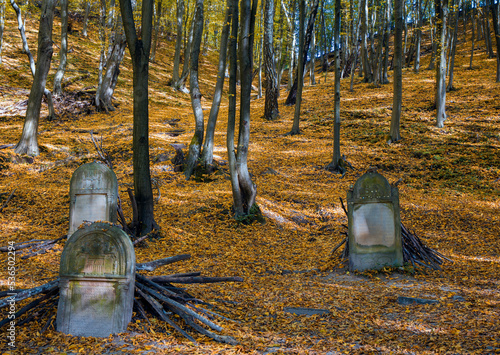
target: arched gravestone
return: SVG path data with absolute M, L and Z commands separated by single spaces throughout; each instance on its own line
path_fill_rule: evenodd
M 124 231 L 107 223 L 97 222 L 77 230 L 67 242 L 61 256 L 60 271 L 60 296 L 57 314 L 57 330 L 67 334 L 82 336 L 106 337 L 112 334 L 126 331 L 127 326 L 131 319 L 134 299 L 135 265 L 135 252 L 129 237 Z
M 380 174 L 374 171 L 369 171 L 357 180 L 352 190 L 348 192 L 347 200 L 348 204 L 348 229 L 349 251 L 349 269 L 361 271 L 371 269 L 380 269 L 386 266 L 403 266 L 400 213 L 399 206 L 399 197 L 397 188 L 391 186 L 387 180 Z
M 117 179 L 115 173 L 104 164 L 94 162 L 81 165 L 73 174 L 70 184 L 70 210 L 68 238 L 72 235 L 84 221 L 108 221 L 112 223 L 116 223 L 117 217 L 117 209 L 118 187 Z

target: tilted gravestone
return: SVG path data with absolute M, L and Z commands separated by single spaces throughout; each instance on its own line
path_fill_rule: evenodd
M 72 235 L 84 221 L 88 221 L 92 222 L 99 221 L 108 221 L 115 224 L 117 217 L 117 209 L 118 187 L 117 178 L 113 171 L 103 164 L 94 162 L 82 165 L 75 170 L 71 179 L 70 186 L 70 210 L 68 238 Z
M 387 180 L 380 174 L 374 171 L 369 171 L 357 180 L 352 190 L 348 192 L 347 200 L 348 204 L 348 230 L 349 252 L 349 269 L 361 271 L 371 269 L 380 269 L 386 266 L 403 266 L 400 213 L 399 206 L 399 197 L 397 188 L 391 186 Z
M 85 336 L 106 337 L 112 334 L 126 331 L 127 326 L 131 319 L 134 299 L 135 267 L 135 255 L 134 248 L 128 235 L 119 228 L 103 222 L 96 222 L 77 230 L 67 242 L 62 253 L 60 267 L 60 296 L 57 314 L 57 330 L 67 334 L 78 336 Z

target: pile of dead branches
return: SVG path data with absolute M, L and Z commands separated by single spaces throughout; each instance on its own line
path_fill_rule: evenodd
M 135 292 L 134 308 L 138 316 L 144 319 L 151 325 L 149 318 L 152 316 L 164 321 L 189 340 L 196 344 L 195 339 L 177 323 L 181 320 L 190 328 L 219 342 L 231 344 L 237 344 L 236 340 L 229 336 L 220 335 L 212 331 L 222 332 L 223 328 L 214 322 L 216 317 L 227 320 L 227 318 L 207 309 L 213 306 L 191 295 L 185 289 L 172 285 L 176 284 L 210 283 L 221 282 L 244 282 L 241 277 L 204 277 L 198 272 L 148 277 L 138 273 L 142 271 L 152 271 L 161 266 L 188 259 L 191 255 L 185 254 L 157 260 L 136 265 Z M 0 292 L 0 309 L 7 308 L 11 305 L 30 298 L 35 299 L 14 313 L 15 319 L 24 318 L 15 324 L 19 326 L 34 320 L 38 323 L 45 322 L 41 332 L 45 332 L 54 322 L 59 295 L 59 278 L 45 284 L 29 289 L 4 291 Z M 0 328 L 9 323 L 13 318 L 10 314 L 0 322 Z M 207 329 L 203 326 L 210 327 L 213 331 Z
M 445 261 L 454 262 L 437 251 L 425 245 L 422 241 L 416 234 L 409 231 L 401 221 L 401 232 L 402 242 L 403 260 L 405 264 L 411 264 L 415 270 L 418 266 L 438 270 L 442 270 L 441 266 Z M 344 224 L 345 231 L 341 232 L 344 237 L 339 244 L 335 246 L 331 254 L 331 259 L 335 259 L 342 264 L 347 264 L 349 255 L 348 226 Z M 347 216 L 347 211 L 341 199 L 342 208 Z M 339 254 L 335 256 L 337 251 L 344 245 L 344 247 Z

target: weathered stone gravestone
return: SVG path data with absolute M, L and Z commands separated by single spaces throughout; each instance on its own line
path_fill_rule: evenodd
M 73 174 L 70 184 L 70 206 L 69 227 L 68 238 L 72 235 L 84 221 L 88 221 L 92 222 L 99 221 L 108 221 L 116 224 L 117 216 L 117 209 L 118 187 L 117 178 L 113 171 L 103 164 L 94 162 L 81 165 Z
M 380 174 L 374 171 L 369 171 L 357 180 L 352 190 L 348 192 L 347 200 L 348 204 L 348 230 L 349 252 L 349 269 L 361 271 L 371 269 L 380 269 L 386 266 L 402 266 L 403 262 L 399 202 L 398 189 L 390 185 L 388 181 Z
M 106 223 L 97 222 L 79 229 L 75 232 L 66 244 L 61 257 L 60 270 L 60 296 L 57 314 L 57 330 L 67 334 L 78 336 L 85 336 L 106 337 L 112 334 L 126 331 L 127 326 L 131 319 L 134 299 L 135 267 L 135 255 L 134 248 L 128 235 L 120 229 Z

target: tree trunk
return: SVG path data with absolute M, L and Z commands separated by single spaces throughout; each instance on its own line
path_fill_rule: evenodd
M 99 102 L 96 101 L 98 111 L 114 111 L 115 109 L 112 103 L 113 94 L 116 86 L 118 77 L 120 72 L 119 68 L 124 56 L 126 45 L 126 40 L 123 31 L 121 16 L 120 15 L 116 24 L 113 39 L 113 43 L 111 43 L 111 52 L 107 58 L 106 69 L 102 82 L 99 89 Z
M 203 25 L 204 21 L 203 14 L 203 0 L 197 0 L 193 21 L 193 26 L 194 30 L 190 62 L 190 92 L 193 111 L 195 118 L 195 130 L 194 135 L 190 143 L 188 155 L 185 164 L 184 173 L 187 179 L 191 177 L 198 162 L 203 141 L 204 131 L 204 127 L 203 112 L 201 104 L 201 94 L 198 81 L 198 69 L 200 52 L 203 33 Z
M 250 131 L 250 101 L 253 61 L 253 49 L 255 16 L 258 2 L 254 0 L 252 6 L 250 0 L 241 0 L 242 23 L 239 40 L 239 54 L 241 86 L 240 111 L 239 136 L 236 155 L 234 151 L 234 140 L 236 105 L 236 67 L 236 42 L 238 27 L 238 14 L 237 1 L 232 0 L 233 6 L 232 27 L 230 49 L 230 101 L 227 139 L 230 171 L 233 194 L 233 199 L 236 219 L 241 220 L 251 217 L 256 195 L 256 185 L 252 182 L 248 169 L 247 161 Z
M 262 98 L 263 94 L 262 87 L 262 66 L 264 42 L 264 36 L 262 28 L 263 17 L 264 13 L 264 6 L 262 1 L 260 7 L 261 11 L 259 25 L 261 34 L 260 38 L 260 42 L 258 50 L 259 59 L 258 70 L 258 93 L 257 97 L 258 99 Z
M 450 53 L 449 78 L 448 85 L 446 89 L 448 91 L 454 90 L 453 82 L 454 72 L 454 65 L 456 49 L 458 33 L 459 15 L 459 10 L 461 6 L 461 1 L 459 0 L 457 9 L 455 11 L 455 22 L 453 31 L 452 44 L 452 49 Z
M 274 7 L 274 0 L 265 0 L 264 19 L 264 41 L 263 46 L 265 75 L 266 79 L 265 102 L 264 118 L 268 120 L 273 120 L 279 117 L 278 98 L 279 87 L 275 65 L 274 50 L 274 16 L 275 12 Z
M 84 4 L 85 9 L 84 20 L 83 24 L 82 35 L 83 37 L 87 37 L 88 36 L 87 32 L 88 24 L 89 12 L 90 14 L 91 6 L 92 4 L 90 0 L 86 0 Z
M 316 85 L 315 76 L 315 66 L 316 46 L 316 32 L 317 31 L 313 30 L 311 42 L 311 54 L 309 70 L 310 80 L 310 85 Z
M 448 12 L 448 0 L 435 0 L 435 11 L 437 19 L 436 23 L 437 29 L 436 34 L 438 45 L 437 51 L 436 76 L 436 91 L 435 95 L 436 115 L 437 127 L 441 129 L 444 125 L 444 122 L 446 118 L 445 108 L 446 98 L 446 54 L 447 50 L 446 45 L 446 35 Z
M 26 154 L 36 156 L 40 153 L 37 140 L 38 126 L 42 97 L 43 96 L 47 77 L 49 71 L 53 52 L 52 43 L 52 37 L 53 19 L 56 0 L 43 0 L 40 21 L 38 39 L 38 52 L 33 84 L 30 92 L 24 125 L 21 137 L 15 148 L 16 154 Z
M 304 63 L 308 56 L 299 55 L 299 58 L 297 74 L 298 84 L 297 82 L 296 97 L 295 108 L 293 125 L 290 133 L 288 134 L 295 135 L 300 134 L 300 130 L 299 126 L 300 120 L 300 110 L 301 106 L 302 96 L 304 77 Z M 299 53 L 303 53 L 305 48 L 304 30 L 305 12 L 305 0 L 299 0 Z
M 394 7 L 395 28 L 394 41 L 394 74 L 393 87 L 394 85 L 393 94 L 393 108 L 392 112 L 389 143 L 393 143 L 401 140 L 400 131 L 400 124 L 402 100 L 402 68 L 403 54 L 402 43 L 403 21 L 403 15 L 402 10 L 404 0 L 394 0 Z
M 471 31 L 472 35 L 471 42 L 471 51 L 470 60 L 469 69 L 472 69 L 473 57 L 474 53 L 474 49 L 475 43 L 474 44 L 475 37 L 474 28 L 475 30 L 474 21 L 475 8 L 472 8 L 471 13 Z
M 436 32 L 435 34 L 435 29 L 433 25 L 432 16 L 430 19 L 430 32 L 431 36 L 432 50 L 431 57 L 427 70 L 433 70 L 435 67 L 435 62 L 437 47 L 437 42 L 438 40 Z
M 151 62 L 155 62 L 156 53 L 158 42 L 160 26 L 160 23 L 162 15 L 162 0 L 158 0 L 156 4 L 155 28 L 154 35 L 151 58 Z
M 101 2 L 100 10 L 99 29 L 99 36 L 101 43 L 101 48 L 99 61 L 98 76 L 98 82 L 95 99 L 95 104 L 97 108 L 101 107 L 100 101 L 100 97 L 103 78 L 103 73 L 106 59 L 106 55 L 105 51 L 106 47 L 106 7 L 107 5 L 106 0 L 100 0 Z
M 173 88 L 179 81 L 179 74 L 180 58 L 180 54 L 182 43 L 183 24 L 184 10 L 184 0 L 178 0 L 177 3 L 176 19 L 177 23 L 177 30 L 175 50 L 174 58 L 173 71 L 171 85 Z
M 492 48 L 491 33 L 489 22 L 489 8 L 491 8 L 487 5 L 485 5 L 484 8 L 485 9 L 484 14 L 485 34 L 485 41 L 488 53 L 488 57 L 490 58 L 494 58 L 495 56 Z
M 57 95 L 62 95 L 62 88 L 61 84 L 64 76 L 67 62 L 67 45 L 68 23 L 68 0 L 60 0 L 61 10 L 61 46 L 59 54 L 60 59 L 59 66 L 54 78 L 54 88 L 53 92 Z
M 203 147 L 201 159 L 201 163 L 206 172 L 210 172 L 213 164 L 213 153 L 215 129 L 219 111 L 224 83 L 225 75 L 228 46 L 228 41 L 230 29 L 230 23 L 232 16 L 232 5 L 229 0 L 227 0 L 226 14 L 225 17 L 221 35 L 221 40 L 219 58 L 218 71 L 216 84 L 211 108 L 207 124 L 206 135 Z
M 361 53 L 363 69 L 364 82 L 372 82 L 372 78 L 371 67 L 369 63 L 368 50 L 368 44 L 367 40 L 368 32 L 368 0 L 362 0 L 361 3 Z
M 390 44 L 391 18 L 391 1 L 387 0 L 386 21 L 384 31 L 384 46 L 385 44 L 383 63 L 383 69 L 381 82 L 384 84 L 389 84 L 388 75 L 389 59 Z
M 334 105 L 334 127 L 333 158 L 331 163 L 327 167 L 328 170 L 337 173 L 344 174 L 345 170 L 342 163 L 342 157 L 340 151 L 340 128 L 341 124 L 340 111 L 340 81 L 341 77 L 340 68 L 340 54 L 339 56 L 340 48 L 341 12 L 341 0 L 335 0 L 334 36 L 335 69 L 335 82 Z
M 149 122 L 148 101 L 149 57 L 151 45 L 153 0 L 143 0 L 142 7 L 141 40 L 137 34 L 131 0 L 120 0 L 120 7 L 124 29 L 133 66 L 133 162 L 134 190 L 138 213 L 138 234 L 145 235 L 157 226 L 154 220 L 154 210 L 149 161 Z
M 295 8 L 296 6 L 296 0 L 292 0 L 291 24 L 291 31 L 292 41 L 290 51 L 290 62 L 289 67 L 288 78 L 287 91 L 291 92 L 294 81 L 294 75 L 296 63 L 296 34 L 295 36 L 296 28 L 296 20 L 295 22 L 296 14 Z M 283 1 L 280 1 L 283 7 Z
M 319 0 L 313 0 L 313 2 L 311 5 L 310 15 L 305 36 L 304 44 L 303 49 L 299 49 L 299 63 L 302 63 L 302 68 L 300 68 L 300 64 L 297 68 L 297 72 L 304 72 L 304 68 L 307 61 L 308 53 L 311 40 L 314 29 L 315 21 L 319 4 Z M 297 91 L 298 85 L 298 73 L 294 81 L 293 85 L 286 100 L 285 105 L 290 106 L 295 104 L 296 100 Z M 305 16 L 301 23 L 303 27 L 305 20 Z M 300 57 L 302 57 L 302 61 L 300 61 Z M 303 73 L 301 80 L 303 81 Z
M 5 18 L 5 4 L 4 0 L 0 0 L 0 64 L 2 64 L 2 57 L 3 39 L 4 30 Z
M 36 67 L 34 59 L 29 49 L 28 44 L 26 37 L 24 23 L 22 19 L 21 11 L 17 4 L 16 4 L 14 0 L 10 0 L 11 6 L 15 11 L 18 25 L 18 29 L 20 33 L 23 45 L 23 49 L 29 59 L 31 72 L 33 77 L 35 77 Z M 50 121 L 55 117 L 55 113 L 53 104 L 52 95 L 50 91 L 44 87 L 43 92 L 47 100 L 48 110 L 49 111 L 47 119 Z
M 496 52 L 497 65 L 496 78 L 496 82 L 500 82 L 500 36 L 499 19 L 498 8 L 499 4 L 497 2 L 496 4 L 489 0 L 489 5 L 491 6 L 493 22 L 494 34 L 495 34 L 496 44 L 497 49 Z
M 184 60 L 182 73 L 178 81 L 173 86 L 175 89 L 185 93 L 190 93 L 185 87 L 185 82 L 189 73 L 190 69 L 189 63 L 191 56 L 192 45 L 194 29 L 194 18 L 192 19 L 187 42 L 184 49 Z
M 414 66 L 414 72 L 418 74 L 420 69 L 420 59 L 422 31 L 422 21 L 421 0 L 417 0 L 417 8 L 416 10 L 417 16 L 416 47 L 416 54 Z

